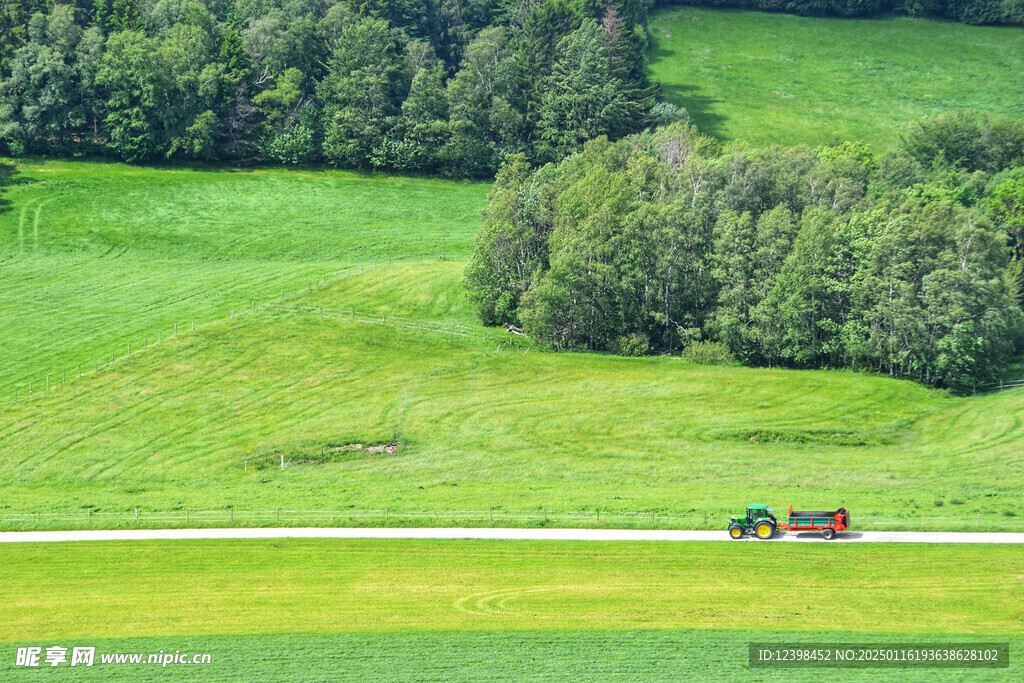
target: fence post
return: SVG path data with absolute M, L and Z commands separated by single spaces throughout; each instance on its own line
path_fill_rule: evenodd
M 277 507 L 276 511 L 277 519 L 278 523 L 280 520 L 280 507 Z
M 976 527 L 980 527 L 980 519 L 981 513 L 979 512 L 977 516 L 976 523 Z
M 438 520 L 438 516 L 436 510 L 436 508 L 433 509 L 433 510 L 435 521 L 436 523 Z
M 232 524 L 234 521 L 234 510 L 233 505 L 230 509 L 230 520 Z
M 195 325 L 194 321 L 191 321 L 191 331 L 194 331 L 195 327 Z
M 492 508 L 489 507 L 488 513 L 489 515 L 489 522 L 493 522 L 493 519 Z
M 174 337 L 176 337 L 177 331 L 177 323 L 175 323 L 174 326 Z
M 186 510 L 186 526 L 189 522 L 189 511 L 187 507 Z
M 284 459 L 283 454 L 280 456 L 281 464 L 281 469 L 284 469 L 285 467 Z
M 78 377 L 81 378 L 81 363 L 79 363 L 78 366 Z
M 87 524 L 91 526 L 91 520 L 92 510 L 90 507 L 87 511 Z
M 706 527 L 707 523 L 707 511 L 705 510 L 703 514 L 704 516 L 704 524 Z
M 924 530 L 925 526 L 925 514 L 926 513 L 922 512 L 922 516 L 921 525 L 922 530 Z
M 138 524 L 139 520 L 139 513 L 137 505 L 134 509 L 135 511 L 135 520 Z
M 598 508 L 596 511 L 597 519 L 598 524 L 600 521 L 600 511 Z
M 61 380 L 62 385 L 65 384 L 65 372 L 66 371 L 62 370 L 62 382 Z
M 386 524 L 389 520 L 389 509 L 387 508 L 385 508 L 385 518 Z
M 652 510 L 652 524 L 655 523 L 655 512 L 656 511 Z

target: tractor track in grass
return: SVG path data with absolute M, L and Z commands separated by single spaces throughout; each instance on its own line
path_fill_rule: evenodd
M 632 530 L 608 529 L 449 528 L 314 528 L 306 527 L 278 528 L 230 528 L 42 531 L 0 532 L 0 543 L 88 541 L 244 539 L 314 538 L 369 539 L 535 540 L 568 541 L 709 541 L 732 542 L 724 530 Z M 972 532 L 852 531 L 838 534 L 832 541 L 826 541 L 817 533 L 783 533 L 768 541 L 760 541 L 747 536 L 739 542 L 775 543 L 782 542 L 817 542 L 837 544 L 864 543 L 1024 544 L 1024 532 Z

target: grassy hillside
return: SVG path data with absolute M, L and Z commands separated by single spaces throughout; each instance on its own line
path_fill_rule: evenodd
M 433 517 L 401 517 L 401 513 L 472 511 L 496 511 L 499 523 L 542 524 L 546 511 L 603 511 L 602 524 L 648 524 L 682 526 L 722 526 L 722 518 L 749 502 L 850 507 L 860 528 L 920 528 L 924 514 L 927 528 L 1014 528 L 1023 484 L 1006 474 L 1024 466 L 1024 392 L 959 399 L 906 382 L 846 372 L 805 372 L 691 365 L 677 358 L 625 358 L 547 353 L 509 346 L 478 323 L 461 282 L 464 262 L 437 258 L 469 251 L 487 186 L 330 173 L 155 170 L 111 165 L 54 162 L 22 165 L 5 191 L 6 212 L 0 214 L 0 310 L 6 329 L 0 360 L 0 386 L 18 390 L 19 400 L 0 404 L 0 518 L 31 515 L 7 526 L 79 526 L 98 512 L 94 525 L 134 524 L 134 516 L 102 517 L 135 510 L 167 513 L 150 524 L 181 524 L 186 511 L 285 511 L 284 523 L 311 523 L 287 511 L 388 511 L 390 524 L 434 523 Z M 396 316 L 419 322 L 439 322 L 471 337 L 395 327 Z M 424 260 L 387 261 L 387 253 L 430 253 Z M 342 518 L 343 523 L 381 523 L 374 518 Z M 74 520 L 43 516 L 77 512 Z M 31 398 L 24 378 L 36 382 Z
M 9 670 L 16 642 L 96 645 L 99 652 L 210 652 L 215 663 L 205 672 L 295 672 L 305 679 L 354 675 L 433 677 L 501 678 L 513 674 L 559 678 L 572 671 L 603 680 L 692 676 L 725 680 L 744 674 L 749 641 L 968 641 L 980 638 L 1020 644 L 1019 602 L 1007 599 L 1024 571 L 1020 552 L 1006 546 L 870 545 L 843 546 L 676 543 L 586 543 L 282 539 L 273 541 L 174 541 L 12 545 L 4 549 L 0 593 L 17 598 L 0 602 L 0 673 Z M 776 670 L 765 675 L 783 680 L 851 680 L 850 672 Z M 987 680 L 1011 680 L 1020 673 L 1015 658 L 1012 670 L 988 671 Z M 799 576 L 799 590 L 779 590 L 772 585 Z M 164 675 L 180 676 L 197 670 L 169 666 Z
M 55 512 L 86 509 L 243 510 L 500 510 L 708 511 L 713 520 L 755 499 L 779 505 L 846 505 L 867 520 L 918 526 L 922 512 L 932 517 L 931 527 L 975 526 L 981 513 L 986 527 L 1011 522 L 1023 487 L 1005 474 L 1022 466 L 1024 391 L 962 400 L 903 381 L 848 373 L 692 366 L 677 358 L 628 359 L 597 355 L 526 352 L 492 342 L 351 321 L 347 315 L 321 318 L 315 306 L 326 305 L 328 312 L 367 308 L 427 320 L 463 320 L 467 308 L 456 288 L 459 264 L 398 265 L 354 275 L 297 301 L 315 304 L 311 313 L 271 307 L 189 333 L 76 382 L 7 407 L 0 417 L 0 510 Z M 349 444 L 387 444 L 400 446 L 394 455 L 344 448 Z M 277 465 L 280 454 L 295 462 L 283 471 Z
M 881 152 L 894 146 L 903 127 L 912 120 L 945 110 L 976 109 L 986 112 L 1024 115 L 1024 34 L 1021 28 L 969 26 L 947 22 L 902 18 L 878 19 L 836 19 L 670 6 L 652 15 L 651 74 L 662 84 L 665 98 L 687 108 L 700 129 L 724 138 L 747 140 L 755 144 L 821 144 L 835 133 L 845 139 L 863 139 Z
M 267 300 L 355 264 L 372 265 L 389 257 L 469 253 L 489 185 L 485 184 L 368 176 L 330 171 L 148 169 L 105 163 L 27 161 L 4 165 L 4 185 L 0 189 L 0 318 L 11 333 L 4 336 L 0 370 L 0 401 L 45 385 L 47 373 L 53 380 L 110 355 L 147 344 L 180 328 L 230 315 L 232 309 L 248 308 L 252 299 Z

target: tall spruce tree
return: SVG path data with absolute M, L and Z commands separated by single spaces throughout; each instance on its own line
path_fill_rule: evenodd
M 383 140 L 391 124 L 391 118 L 399 113 L 404 79 L 404 62 L 399 48 L 398 37 L 385 19 L 365 18 L 353 22 L 343 28 L 329 63 L 328 73 L 318 88 L 317 94 L 323 108 L 324 154 L 330 162 L 351 167 L 367 166 L 372 152 Z

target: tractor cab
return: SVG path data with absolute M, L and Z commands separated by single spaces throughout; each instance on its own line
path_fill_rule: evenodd
M 764 504 L 752 504 L 747 506 L 746 515 L 737 515 L 730 518 L 729 532 L 732 539 L 739 539 L 745 534 L 753 534 L 762 539 L 769 538 L 775 534 L 778 524 L 772 508 Z
M 778 523 L 773 513 L 775 509 L 763 504 L 752 504 L 747 507 L 746 515 L 748 523 L 752 525 L 758 520 L 766 518 L 771 519 L 773 523 Z

